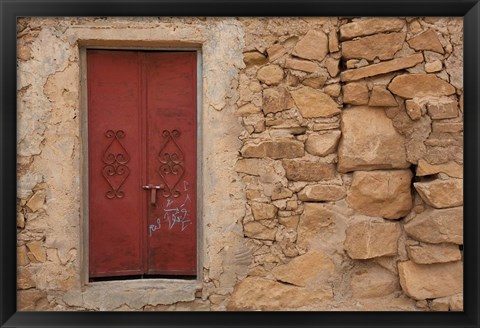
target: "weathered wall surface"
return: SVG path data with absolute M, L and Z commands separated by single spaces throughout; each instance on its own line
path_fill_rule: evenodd
M 463 83 L 463 21 L 458 18 L 206 18 L 106 18 L 31 18 L 19 20 L 18 27 L 18 290 L 18 309 L 25 310 L 457 310 L 463 309 L 463 210 Z M 202 49 L 202 178 L 203 182 L 200 261 L 204 271 L 198 281 L 145 280 L 86 283 L 82 172 L 82 129 L 81 48 L 95 45 L 119 47 L 197 47 Z

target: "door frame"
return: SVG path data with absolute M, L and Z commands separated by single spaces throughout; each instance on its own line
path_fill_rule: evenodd
M 201 45 L 193 47 L 189 45 L 182 47 L 175 46 L 171 47 L 122 46 L 94 45 L 90 45 L 83 43 L 79 48 L 80 70 L 80 108 L 79 112 L 80 124 L 80 148 L 81 164 L 80 171 L 81 175 L 80 180 L 80 234 L 78 252 L 79 256 L 80 274 L 80 281 L 82 289 L 91 284 L 95 284 L 95 282 L 89 282 L 89 223 L 88 164 L 88 99 L 87 76 L 87 50 L 93 49 L 98 50 L 117 50 L 140 51 L 167 51 L 171 52 L 180 51 L 187 51 L 196 52 L 197 64 L 197 86 L 196 90 L 197 94 L 197 143 L 196 147 L 197 153 L 197 200 L 196 204 L 197 216 L 196 225 L 197 223 L 196 270 L 196 282 L 202 282 L 203 278 L 203 205 L 202 147 L 203 134 L 202 125 L 202 82 L 202 50 Z M 166 280 L 171 281 L 180 279 L 161 279 L 153 278 L 147 280 L 156 281 L 161 281 Z

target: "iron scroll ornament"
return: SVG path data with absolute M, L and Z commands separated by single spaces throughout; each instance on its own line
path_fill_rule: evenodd
M 164 143 L 159 152 L 158 159 L 160 163 L 160 166 L 158 171 L 163 183 L 162 194 L 165 198 L 171 197 L 178 198 L 181 194 L 177 187 L 178 183 L 185 177 L 184 158 L 184 154 L 176 141 L 181 135 L 180 131 L 176 130 L 165 130 L 161 133 L 164 139 Z M 169 175 L 178 177 L 169 184 L 167 181 Z
M 114 130 L 108 130 L 104 133 L 107 138 L 112 139 L 105 151 L 102 158 L 104 165 L 102 169 L 102 174 L 111 189 L 104 194 L 108 199 L 112 199 L 116 198 L 120 199 L 125 197 L 125 193 L 121 189 L 122 186 L 127 178 L 130 174 L 130 170 L 127 164 L 130 159 L 130 157 L 121 141 L 121 139 L 125 138 L 126 133 L 122 130 L 112 131 Z M 117 176 L 121 178 L 114 178 Z

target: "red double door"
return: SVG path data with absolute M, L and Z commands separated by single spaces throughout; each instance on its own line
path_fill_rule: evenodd
M 164 52 L 87 50 L 88 115 L 88 166 L 89 184 L 88 188 L 89 244 L 89 273 L 91 278 L 150 274 L 155 275 L 196 275 L 197 216 L 196 209 L 197 164 L 196 151 L 197 146 L 196 52 Z

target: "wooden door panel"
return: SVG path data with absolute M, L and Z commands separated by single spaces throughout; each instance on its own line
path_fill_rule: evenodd
M 197 167 L 196 148 L 196 52 L 157 52 L 89 50 L 87 54 L 88 99 L 89 225 L 90 278 L 101 277 L 146 274 L 177 275 L 196 275 L 197 214 L 196 209 L 196 171 Z M 149 189 L 143 189 L 144 185 L 161 186 L 156 195 Z
M 89 269 L 91 277 L 139 274 L 143 273 L 143 241 L 144 223 L 141 218 L 143 213 L 144 197 L 138 189 L 142 182 L 142 155 L 138 143 L 141 136 L 141 92 L 142 78 L 139 54 L 135 52 L 115 51 L 92 51 L 87 51 L 88 101 L 88 142 L 89 164 Z
M 148 273 L 157 274 L 196 275 L 196 269 L 196 147 L 196 54 L 192 52 L 175 53 L 171 52 L 147 53 L 146 75 L 148 88 L 147 95 L 147 122 L 148 126 L 147 145 L 147 178 L 150 184 L 165 186 L 164 190 L 158 193 L 156 206 L 148 205 Z

